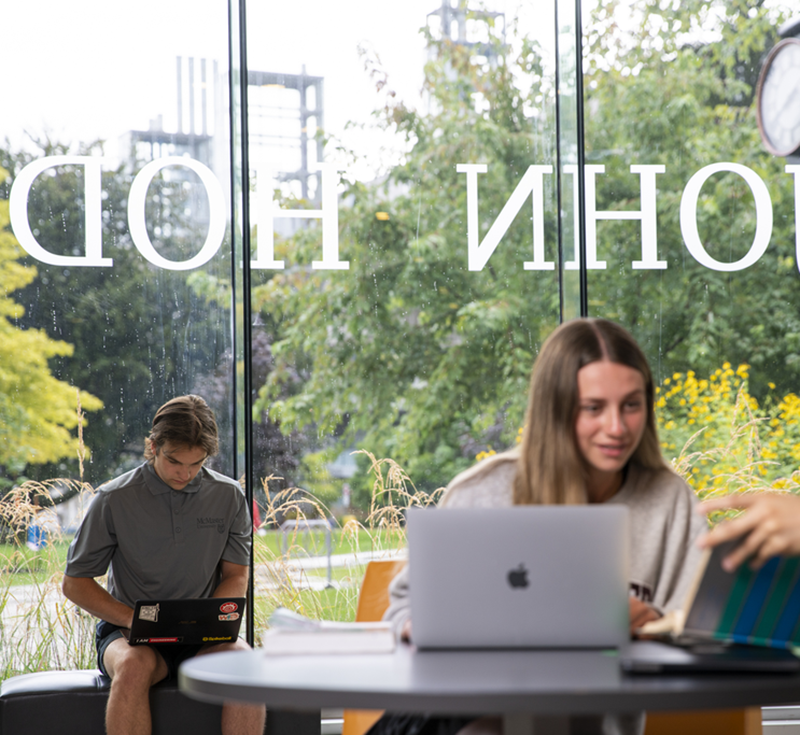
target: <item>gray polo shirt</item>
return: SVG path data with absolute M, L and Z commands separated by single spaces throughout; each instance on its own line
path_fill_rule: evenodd
M 181 491 L 174 490 L 160 480 L 150 464 L 144 464 L 102 486 L 93 500 L 68 552 L 65 574 L 75 577 L 98 577 L 108 572 L 108 590 L 112 596 L 132 607 L 137 599 L 210 597 L 219 582 L 221 560 L 248 566 L 250 555 L 250 516 L 241 487 L 233 480 L 203 467 L 193 481 Z

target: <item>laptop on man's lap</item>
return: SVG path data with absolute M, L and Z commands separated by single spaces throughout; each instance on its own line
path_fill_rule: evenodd
M 140 600 L 136 602 L 129 640 L 130 645 L 154 645 L 222 643 L 237 640 L 245 605 L 245 597 L 150 600 Z

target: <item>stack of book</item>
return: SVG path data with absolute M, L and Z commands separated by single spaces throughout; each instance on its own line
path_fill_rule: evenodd
M 278 608 L 270 617 L 268 623 L 269 627 L 262 637 L 262 651 L 269 655 L 314 654 L 334 654 L 387 653 L 393 651 L 396 643 L 394 633 L 389 623 L 379 622 L 357 623 L 348 623 L 312 620 L 284 608 Z

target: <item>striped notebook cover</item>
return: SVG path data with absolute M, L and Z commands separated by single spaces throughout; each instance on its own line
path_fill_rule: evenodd
M 800 558 L 772 558 L 760 570 L 754 571 L 744 564 L 734 573 L 723 571 L 720 560 L 729 553 L 737 542 L 730 542 L 711 550 L 704 558 L 705 565 L 687 601 L 683 635 L 693 638 L 712 638 L 717 640 L 779 648 L 800 647 Z

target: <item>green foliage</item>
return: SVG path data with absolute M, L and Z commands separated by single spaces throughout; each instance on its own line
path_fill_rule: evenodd
M 114 259 L 113 267 L 61 267 L 39 264 L 37 277 L 23 286 L 16 297 L 26 310 L 15 317 L 15 326 L 41 331 L 52 339 L 72 344 L 54 356 L 49 366 L 55 378 L 80 386 L 89 386 L 107 408 L 101 420 L 88 422 L 84 439 L 93 452 L 86 468 L 88 479 L 97 484 L 141 462 L 144 436 L 158 407 L 173 396 L 198 391 L 200 382 L 213 372 L 229 345 L 229 316 L 225 310 L 207 306 L 219 288 L 212 266 L 205 269 L 206 276 L 153 267 L 135 248 L 128 229 L 127 200 L 133 173 L 142 164 L 130 161 L 113 170 L 102 170 L 102 231 L 104 255 Z M 33 183 L 28 200 L 28 216 L 38 241 L 50 252 L 66 255 L 81 254 L 84 237 L 84 178 L 81 166 L 59 166 L 56 176 L 42 175 Z M 146 204 L 149 235 L 165 257 L 177 260 L 197 251 L 201 233 L 195 210 L 197 187 L 189 181 L 160 174 L 154 179 Z M 76 146 L 76 150 L 45 140 L 35 153 L 0 150 L 0 165 L 8 167 L 11 177 L 0 190 L 1 197 L 24 166 L 41 156 L 102 154 L 100 143 Z M 210 398 L 224 436 L 228 436 L 231 400 L 230 358 L 228 354 L 226 382 L 218 397 Z M 77 462 L 62 461 L 42 467 L 28 467 L 27 474 L 37 479 L 78 474 Z M 214 263 L 227 276 L 230 268 L 224 245 Z M 225 454 L 214 461 L 222 463 L 231 455 Z M 214 469 L 231 470 L 216 463 Z
M 310 227 L 276 249 L 297 265 L 275 275 L 254 291 L 254 305 L 276 324 L 275 367 L 260 392 L 258 408 L 270 412 L 286 431 L 314 424 L 320 435 L 338 437 L 399 461 L 424 489 L 432 490 L 469 465 L 480 447 L 512 441 L 524 410 L 530 367 L 541 340 L 558 323 L 556 273 L 523 271 L 521 263 L 531 257 L 530 215 L 520 214 L 483 272 L 467 271 L 465 176 L 456 171 L 456 163 L 489 162 L 489 172 L 480 178 L 481 234 L 482 238 L 531 162 L 544 155 L 536 121 L 525 114 L 543 88 L 537 47 L 521 38 L 516 55 L 496 42 L 497 57 L 487 62 L 473 57 L 461 46 L 429 39 L 434 57 L 427 65 L 425 87 L 431 96 L 430 114 L 411 109 L 389 94 L 379 118 L 386 129 L 409 143 L 403 164 L 391 170 L 381 184 L 348 183 L 340 216 L 340 249 L 351 270 L 342 272 L 312 271 L 307 265 L 319 255 L 319 230 Z M 299 365 L 305 378 L 286 395 L 287 375 Z M 516 82 L 524 74 L 530 81 L 523 92 Z
M 706 378 L 699 378 L 694 371 L 673 374 L 659 385 L 656 405 L 663 451 L 701 498 L 731 492 L 771 490 L 800 492 L 798 469 L 800 465 L 800 398 L 794 392 L 779 396 L 773 383 L 769 384 L 770 393 L 761 403 L 748 391 L 749 366 L 743 364 L 734 370 L 730 363 L 725 363 Z
M 598 209 L 639 209 L 639 179 L 628 170 L 631 164 L 665 164 L 666 172 L 658 175 L 658 256 L 668 264 L 665 271 L 635 271 L 630 264 L 642 256 L 639 222 L 598 224 L 598 258 L 608 260 L 608 270 L 589 272 L 591 314 L 617 319 L 633 330 L 661 378 L 691 367 L 699 374 L 709 374 L 725 360 L 752 365 L 751 388 L 756 396 L 766 396 L 769 379 L 785 392 L 793 389 L 800 377 L 800 322 L 797 311 L 793 180 L 783 171 L 784 161 L 767 154 L 759 138 L 754 105 L 755 86 L 762 58 L 776 40 L 775 28 L 790 12 L 767 8 L 766 4 L 732 0 L 636 3 L 637 12 L 623 24 L 618 17 L 627 11 L 618 2 L 603 3 L 596 9 L 588 39 L 586 86 L 587 160 L 606 165 L 606 173 L 598 178 Z M 754 170 L 769 187 L 774 215 L 773 237 L 767 251 L 754 266 L 735 272 L 716 272 L 696 263 L 684 245 L 679 216 L 682 192 L 691 176 L 705 165 L 726 161 L 736 162 Z M 750 250 L 756 227 L 753 195 L 741 177 L 731 173 L 713 174 L 701 190 L 697 208 L 698 231 L 706 251 L 720 262 L 736 262 Z
M 301 462 L 301 475 L 303 485 L 322 503 L 329 506 L 341 497 L 343 481 L 330 475 L 327 466 L 334 461 L 338 452 L 333 447 L 329 449 L 315 452 L 310 452 L 304 455 Z
M 80 391 L 53 376 L 48 361 L 53 357 L 71 355 L 74 348 L 65 342 L 50 339 L 42 329 L 19 329 L 13 323 L 23 315 L 23 308 L 10 296 L 36 279 L 36 269 L 18 263 L 24 254 L 9 229 L 8 201 L 0 199 L 0 463 L 12 476 L 21 473 L 27 464 L 42 464 L 68 457 L 75 457 L 79 449 L 79 438 L 71 432 L 79 425 L 79 410 L 97 411 L 103 406 L 99 399 L 85 391 Z M 0 168 L 0 179 L 7 175 Z

